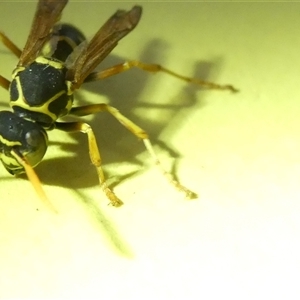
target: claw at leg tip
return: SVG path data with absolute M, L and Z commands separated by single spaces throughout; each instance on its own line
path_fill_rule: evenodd
M 198 198 L 198 195 L 195 193 L 191 191 L 187 191 L 189 192 L 186 192 L 185 197 L 187 200 L 193 200 Z

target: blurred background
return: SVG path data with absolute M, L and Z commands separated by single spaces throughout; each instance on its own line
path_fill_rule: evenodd
M 125 115 L 148 132 L 165 169 L 172 170 L 179 180 L 199 195 L 198 199 L 189 201 L 171 187 L 153 165 L 141 142 L 108 114 L 102 113 L 84 118 L 95 131 L 102 157 L 104 170 L 117 195 L 124 201 L 125 205 L 117 209 L 110 206 L 98 185 L 97 174 L 89 159 L 86 135 L 68 134 L 57 131 L 49 132 L 50 145 L 45 158 L 36 169 L 47 194 L 59 212 L 56 216 L 40 201 L 25 177 L 14 178 L 0 167 L 0 298 L 68 298 L 81 297 L 113 299 L 209 299 L 297 299 L 299 268 L 299 180 L 300 174 L 299 143 L 299 60 L 300 34 L 299 3 L 176 2 L 154 3 L 143 3 L 143 16 L 135 30 L 125 37 L 100 66 L 99 70 L 132 59 L 150 63 L 157 63 L 181 74 L 223 84 L 233 84 L 240 92 L 206 90 L 161 73 L 154 75 L 135 69 L 101 81 L 85 84 L 75 95 L 75 105 L 106 102 L 116 107 Z M 137 3 L 115 2 L 69 1 L 61 20 L 76 25 L 90 38 L 116 9 L 129 9 Z M 0 2 L 0 29 L 22 49 L 28 35 L 36 2 Z M 4 46 L 0 46 L 0 74 L 9 79 L 18 60 Z M 0 89 L 0 109 L 8 109 L 8 92 Z

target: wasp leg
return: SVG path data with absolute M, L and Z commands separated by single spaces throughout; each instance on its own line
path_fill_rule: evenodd
M 138 61 L 132 60 L 134 61 L 128 61 L 124 63 L 120 64 L 114 66 L 99 72 L 94 72 L 89 75 L 85 80 L 85 82 L 99 80 L 121 73 L 135 67 L 143 70 L 149 72 L 155 73 L 159 72 L 163 72 L 189 83 L 191 83 L 210 89 L 225 90 L 229 90 L 232 92 L 238 92 L 238 90 L 231 85 L 221 85 L 210 82 L 195 78 L 187 77 L 174 72 L 160 65 L 156 64 L 149 64 Z
M 9 90 L 10 82 L 9 80 L 8 80 L 4 77 L 0 75 L 0 86 L 7 90 Z
M 13 53 L 19 58 L 21 56 L 22 50 L 17 47 L 4 33 L 0 32 L 0 38 L 3 44 Z
M 25 157 L 24 158 L 21 154 L 14 150 L 12 150 L 11 153 L 24 168 L 27 176 L 39 197 L 46 205 L 56 213 L 58 213 L 56 209 L 46 195 L 43 189 L 40 181 L 36 173 L 32 167 L 28 162 Z
M 120 123 L 136 136 L 142 140 L 147 150 L 151 156 L 154 161 L 155 165 L 160 169 L 162 173 L 174 187 L 185 194 L 186 198 L 191 199 L 198 197 L 196 194 L 188 189 L 182 185 L 176 180 L 174 178 L 171 174 L 164 169 L 156 154 L 150 141 L 148 135 L 145 131 L 123 115 L 115 108 L 106 104 L 102 103 L 101 104 L 89 105 L 80 107 L 76 107 L 72 108 L 69 114 L 79 116 L 83 116 L 103 111 L 106 111 L 113 115 Z
M 88 140 L 89 151 L 90 159 L 92 163 L 96 168 L 99 180 L 100 185 L 103 191 L 107 197 L 111 202 L 112 205 L 117 207 L 122 205 L 123 203 L 114 193 L 107 185 L 103 170 L 101 166 L 101 158 L 99 150 L 97 144 L 95 136 L 91 127 L 87 123 L 79 122 L 71 122 L 65 123 L 55 122 L 55 128 L 67 132 L 82 132 L 87 134 Z

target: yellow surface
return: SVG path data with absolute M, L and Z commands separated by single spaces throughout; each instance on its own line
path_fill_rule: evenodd
M 295 299 L 299 293 L 299 199 L 300 160 L 299 156 L 300 70 L 299 65 L 300 33 L 299 3 L 143 3 L 143 17 L 137 28 L 123 40 L 104 63 L 103 67 L 130 59 L 159 63 L 181 73 L 221 83 L 232 83 L 241 90 L 238 94 L 215 91 L 205 91 L 162 74 L 153 75 L 134 70 L 104 81 L 87 85 L 75 95 L 79 104 L 108 101 L 149 132 L 166 167 L 171 168 L 173 161 L 168 153 L 168 148 L 177 154 L 176 167 L 178 178 L 201 196 L 198 200 L 187 201 L 169 185 L 152 165 L 142 145 L 106 113 L 86 118 L 95 130 L 102 153 L 106 173 L 111 176 L 117 194 L 126 204 L 118 209 L 109 206 L 97 183 L 96 173 L 89 161 L 85 135 L 70 135 L 55 131 L 50 133 L 51 144 L 44 160 L 36 169 L 50 198 L 60 213 L 56 216 L 39 201 L 28 181 L 11 177 L 4 169 L 0 168 L 0 298 L 30 298 L 161 299 Z M 117 8 L 129 9 L 133 3 L 70 2 L 65 11 L 63 20 L 76 24 L 90 37 Z M 0 2 L 0 28 L 20 46 L 24 45 L 35 7 L 34 3 Z M 2 45 L 0 49 L 1 74 L 8 77 L 17 61 Z M 1 89 L 1 109 L 7 107 L 8 93 Z

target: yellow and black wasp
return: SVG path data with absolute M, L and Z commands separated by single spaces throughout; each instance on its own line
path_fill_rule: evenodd
M 59 122 L 58 119 L 66 115 L 83 116 L 103 111 L 109 112 L 130 131 L 144 142 L 146 148 L 164 174 L 176 188 L 184 192 L 188 198 L 192 198 L 196 195 L 183 186 L 163 169 L 153 149 L 149 139 L 147 133 L 124 116 L 115 107 L 102 103 L 77 107 L 73 107 L 73 94 L 75 90 L 80 88 L 83 83 L 96 80 L 100 80 L 135 67 L 151 72 L 164 72 L 183 80 L 201 85 L 208 88 L 221 89 L 236 91 L 231 85 L 220 85 L 182 76 L 155 64 L 147 64 L 136 61 L 129 61 L 98 72 L 93 72 L 99 64 L 116 46 L 119 41 L 136 27 L 141 17 L 142 11 L 141 6 L 135 6 L 129 11 L 117 10 L 97 32 L 91 40 L 87 41 L 82 33 L 72 25 L 57 23 L 68 0 L 39 0 L 28 39 L 22 51 L 5 35 L 0 32 L 0 37 L 4 45 L 20 59 L 12 74 L 12 81 L 0 76 L 0 85 L 9 91 L 11 111 L 0 111 L 0 158 L 5 168 L 13 175 L 25 172 L 41 198 L 48 200 L 33 169 L 42 159 L 48 147 L 47 131 L 56 129 L 68 132 L 82 132 L 87 134 L 90 158 L 97 171 L 101 188 L 113 206 L 120 206 L 122 202 L 107 185 L 101 165 L 101 157 L 92 128 L 86 122 Z

